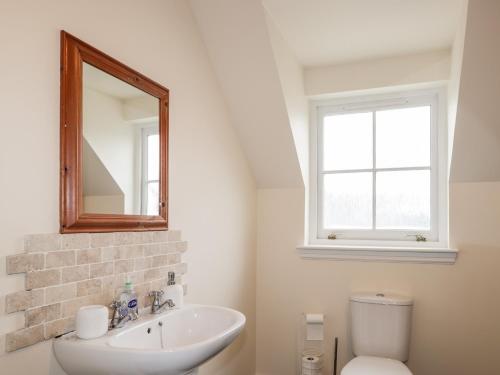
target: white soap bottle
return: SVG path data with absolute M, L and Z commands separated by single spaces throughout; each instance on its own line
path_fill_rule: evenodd
M 167 286 L 164 292 L 165 292 L 163 296 L 164 300 L 165 301 L 169 299 L 175 304 L 174 308 L 179 308 L 183 307 L 183 286 L 176 284 L 175 279 L 175 272 L 168 272 L 168 279 Z

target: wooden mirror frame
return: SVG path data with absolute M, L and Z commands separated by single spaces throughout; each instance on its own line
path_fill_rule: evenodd
M 60 233 L 98 232 L 164 230 L 168 228 L 168 117 L 169 103 L 169 90 L 111 57 L 84 42 L 61 30 L 61 66 L 60 107 Z M 82 145 L 83 145 L 82 96 L 83 61 L 159 99 L 159 129 L 160 149 L 159 216 L 114 214 L 103 214 L 83 213 Z

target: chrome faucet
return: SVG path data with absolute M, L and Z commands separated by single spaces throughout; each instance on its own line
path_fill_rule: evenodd
M 109 328 L 112 329 L 116 328 L 120 328 L 124 326 L 126 322 L 138 319 L 137 313 L 129 310 L 127 303 L 123 301 L 113 301 L 110 306 L 113 310 L 113 314 L 111 319 Z
M 150 291 L 149 296 L 153 298 L 152 304 L 151 307 L 151 313 L 153 314 L 157 314 L 161 312 L 165 307 L 171 308 L 175 307 L 175 306 L 174 302 L 170 299 L 165 300 L 162 304 L 161 301 L 161 297 L 162 297 L 164 293 L 161 289 L 160 291 Z

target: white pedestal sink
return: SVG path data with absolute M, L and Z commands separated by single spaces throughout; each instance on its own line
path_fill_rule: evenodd
M 157 315 L 146 314 L 138 320 L 122 328 L 109 331 L 105 336 L 90 340 L 79 339 L 74 332 L 55 339 L 53 344 L 56 358 L 68 375 L 181 375 L 194 373 L 196 368 L 220 352 L 236 338 L 245 325 L 245 316 L 238 311 L 216 306 L 188 305 L 180 309 L 167 311 Z

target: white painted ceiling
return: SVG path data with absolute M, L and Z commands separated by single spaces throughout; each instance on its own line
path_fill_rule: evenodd
M 294 53 L 303 66 L 320 66 L 392 56 L 397 56 L 451 47 L 459 20 L 463 0 L 263 0 L 264 6 Z

